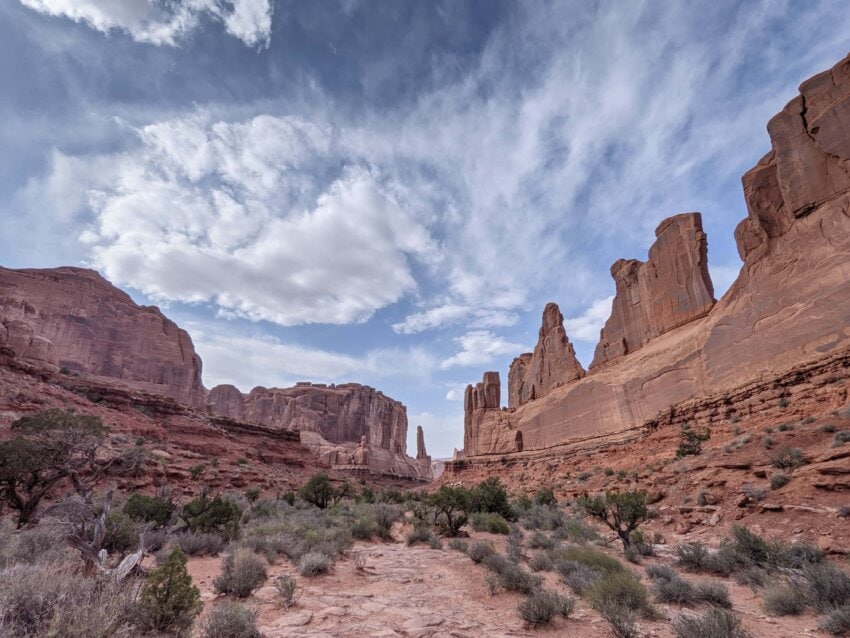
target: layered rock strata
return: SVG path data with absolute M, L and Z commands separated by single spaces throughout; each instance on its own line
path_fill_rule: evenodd
M 516 408 L 532 400 L 543 397 L 555 388 L 585 376 L 585 372 L 576 357 L 574 349 L 565 332 L 563 324 L 563 317 L 557 304 L 549 302 L 544 309 L 538 342 L 533 353 L 525 353 L 513 360 L 509 372 L 509 382 L 508 407 Z
M 0 267 L 0 322 L 4 323 L 6 343 L 18 357 L 92 375 L 121 380 L 133 387 L 159 393 L 195 407 L 203 405 L 204 391 L 201 381 L 201 363 L 187 332 L 179 328 L 155 307 L 139 306 L 124 292 L 114 287 L 94 271 L 79 268 L 35 269 L 12 270 Z
M 698 214 L 677 215 L 661 223 L 647 262 L 618 260 L 612 269 L 617 288 L 611 316 L 605 324 L 589 374 L 557 387 L 541 398 L 518 404 L 515 410 L 501 411 L 492 399 L 481 401 L 479 387 L 468 389 L 465 422 L 465 458 L 552 449 L 572 441 L 622 432 L 656 422 L 672 423 L 687 412 L 677 406 L 721 396 L 729 400 L 724 409 L 733 411 L 743 399 L 738 388 L 793 384 L 800 366 L 812 366 L 850 351 L 850 56 L 830 70 L 803 83 L 797 97 L 767 125 L 773 148 L 742 180 L 749 215 L 734 232 L 744 267 L 727 293 L 715 304 L 707 268 L 707 245 Z M 846 399 L 848 369 L 839 367 L 824 390 L 836 396 L 822 400 L 832 407 Z
M 421 462 L 406 455 L 407 417 L 405 406 L 371 387 L 354 383 L 334 385 L 300 383 L 291 388 L 255 388 L 245 396 L 232 385 L 215 386 L 208 394 L 207 403 L 213 414 L 277 429 L 299 432 L 303 443 L 322 460 L 332 465 L 363 467 L 374 473 L 425 480 L 431 479 L 430 461 Z M 421 446 L 424 453 L 424 433 Z

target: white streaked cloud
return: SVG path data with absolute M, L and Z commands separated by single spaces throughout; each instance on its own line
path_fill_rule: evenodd
M 564 325 L 567 336 L 573 341 L 585 341 L 596 343 L 599 339 L 601 330 L 611 313 L 613 300 L 613 295 L 593 301 L 578 317 L 565 318 Z
M 83 23 L 96 30 L 108 34 L 113 31 L 124 31 L 136 41 L 156 45 L 178 45 L 183 37 L 198 27 L 203 16 L 222 22 L 227 33 L 241 40 L 248 46 L 267 46 L 271 35 L 272 1 L 268 0 L 180 0 L 173 2 L 163 2 L 156 0 L 19 0 L 24 6 L 50 16 L 59 16 Z
M 455 367 L 465 367 L 485 365 L 493 361 L 499 356 L 519 353 L 526 351 L 521 344 L 511 342 L 487 330 L 474 330 L 454 339 L 458 349 L 454 355 L 443 360 L 440 366 L 443 370 Z

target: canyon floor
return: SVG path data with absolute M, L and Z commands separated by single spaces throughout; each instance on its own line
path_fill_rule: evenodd
M 520 593 L 503 591 L 491 594 L 486 583 L 487 568 L 444 545 L 442 549 L 406 545 L 402 539 L 409 526 L 396 525 L 392 542 L 356 542 L 346 557 L 338 560 L 330 573 L 311 578 L 298 577 L 297 568 L 284 560 L 270 566 L 268 582 L 251 596 L 246 604 L 258 614 L 258 625 L 265 638 L 305 637 L 456 638 L 535 636 L 615 636 L 606 622 L 584 599 L 576 596 L 577 606 L 569 618 L 557 618 L 549 627 L 528 627 L 517 614 L 517 605 L 525 598 Z M 787 638 L 829 635 L 817 629 L 820 617 L 810 613 L 779 618 L 767 616 L 762 609 L 762 593 L 729 579 L 679 573 L 690 582 L 710 580 L 726 586 L 733 604 L 731 611 L 739 617 L 751 638 Z M 188 569 L 202 592 L 206 614 L 226 597 L 215 593 L 212 582 L 222 566 L 220 557 L 190 559 Z M 637 621 L 640 636 L 674 637 L 672 621 L 681 614 L 702 614 L 708 606 L 655 605 L 659 612 L 658 619 Z M 281 573 L 297 578 L 299 588 L 294 606 L 287 608 L 280 604 L 272 580 Z M 646 566 L 674 564 L 673 544 L 656 546 L 657 555 L 644 560 L 640 565 L 629 565 L 647 585 Z M 500 552 L 505 552 L 505 536 L 470 531 L 468 542 L 486 541 Z M 555 573 L 543 572 L 545 586 L 567 596 L 572 594 Z M 608 548 L 593 547 L 622 560 L 620 544 L 611 542 Z M 358 554 L 365 556 L 365 567 L 359 571 L 351 558 Z M 535 553 L 526 551 L 523 563 Z

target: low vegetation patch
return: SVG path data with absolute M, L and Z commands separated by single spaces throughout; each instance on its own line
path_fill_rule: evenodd
M 222 564 L 222 572 L 214 581 L 214 587 L 219 593 L 231 594 L 239 598 L 246 598 L 258 587 L 265 582 L 267 575 L 266 568 L 262 558 L 250 550 L 239 548 L 227 555 Z
M 560 595 L 550 590 L 538 589 L 526 597 L 518 606 L 518 613 L 527 625 L 534 627 L 548 625 L 557 614 L 566 618 L 572 613 L 575 607 L 575 599 Z
M 256 614 L 241 604 L 227 601 L 216 605 L 204 621 L 202 629 L 202 638 L 260 638 L 261 634 L 256 624 Z
M 748 636 L 739 618 L 725 610 L 713 608 L 700 616 L 683 615 L 673 622 L 674 631 L 677 638 L 747 638 Z

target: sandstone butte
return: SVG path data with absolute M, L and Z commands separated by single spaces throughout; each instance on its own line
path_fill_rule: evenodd
M 633 431 L 687 423 L 709 425 L 766 412 L 778 403 L 790 404 L 799 415 L 838 408 L 846 403 L 850 360 L 850 55 L 834 67 L 802 83 L 799 95 L 767 124 L 772 148 L 742 179 L 748 214 L 734 232 L 743 266 L 735 282 L 719 301 L 715 301 L 707 264 L 707 243 L 699 212 L 677 215 L 660 222 L 647 261 L 619 260 L 610 269 L 617 288 L 610 317 L 605 324 L 588 373 L 581 369 L 563 327 L 562 316 L 556 304 L 547 304 L 535 352 L 521 355 L 510 365 L 507 408 L 502 408 L 499 373 L 486 372 L 481 383 L 466 388 L 464 449 L 446 464 L 445 480 L 456 480 L 477 464 L 550 454 L 571 443 Z
M 92 270 L 73 268 L 11 270 L 0 266 L 0 348 L 6 356 L 60 378 L 60 370 L 78 374 L 103 387 L 121 387 L 167 397 L 195 411 L 284 432 L 294 432 L 322 464 L 355 474 L 367 473 L 429 481 L 432 476 L 431 461 L 425 451 L 423 434 L 419 429 L 417 459 L 406 455 L 407 417 L 405 406 L 370 387 L 357 384 L 326 385 L 302 383 L 293 388 L 255 388 L 245 396 L 235 386 L 223 385 L 206 391 L 201 380 L 202 363 L 187 332 L 163 315 L 159 308 L 136 305 L 130 297 Z

